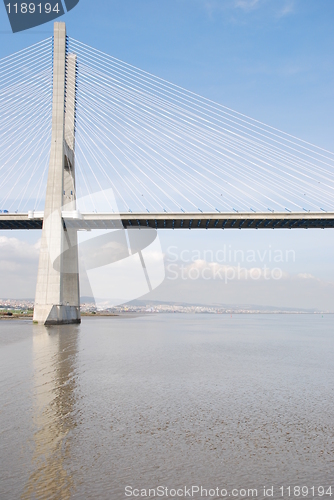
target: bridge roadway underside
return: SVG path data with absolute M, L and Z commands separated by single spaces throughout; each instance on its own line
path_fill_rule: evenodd
M 158 229 L 289 229 L 334 228 L 334 212 L 327 212 L 255 213 L 149 213 L 132 213 L 86 213 L 72 215 L 68 213 L 63 213 L 64 227 L 69 228 L 75 228 L 79 230 L 131 228 L 146 227 Z M 0 230 L 42 229 L 43 221 L 43 215 L 33 216 L 26 214 L 0 214 Z

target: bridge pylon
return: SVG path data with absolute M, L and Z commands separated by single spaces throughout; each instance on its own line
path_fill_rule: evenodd
M 73 229 L 67 229 L 62 218 L 62 211 L 76 211 L 75 170 L 75 128 L 76 56 L 66 52 L 66 31 L 65 22 L 54 23 L 52 130 L 51 146 L 43 224 L 33 321 L 46 325 L 80 323 L 79 267 L 78 260 L 77 231 Z

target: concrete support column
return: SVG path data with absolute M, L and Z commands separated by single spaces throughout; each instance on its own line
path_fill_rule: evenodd
M 65 23 L 55 23 L 54 27 L 53 94 L 52 129 L 51 147 L 43 225 L 34 313 L 34 321 L 45 324 L 80 323 L 79 280 L 78 267 L 77 233 L 66 231 L 61 214 L 62 210 L 76 210 L 74 157 L 75 139 L 75 101 L 76 59 L 74 55 L 69 56 L 66 65 L 66 32 Z
M 67 211 L 76 210 L 76 194 L 75 171 L 75 137 L 76 85 L 76 63 L 77 59 L 75 54 L 68 54 L 66 68 L 66 99 L 64 132 L 65 136 L 65 153 L 63 177 L 63 209 Z M 63 300 L 64 304 L 80 306 L 78 257 L 77 234 L 77 229 L 67 229 L 64 234 L 65 238 L 63 253 L 63 291 Z

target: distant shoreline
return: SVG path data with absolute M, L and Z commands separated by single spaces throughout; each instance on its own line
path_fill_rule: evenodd
M 24 319 L 31 319 L 33 318 L 33 314 L 12 313 L 11 315 L 5 314 L 1 314 L 0 316 L 0 320 Z M 81 317 L 85 317 L 87 316 L 91 317 L 100 316 L 119 316 L 119 314 L 111 313 L 95 313 L 97 314 L 83 312 L 82 314 L 81 312 Z
M 328 312 L 297 312 L 283 311 L 279 312 L 263 311 L 265 312 L 257 311 L 251 312 L 253 311 L 242 312 L 238 311 L 230 312 L 211 313 L 205 312 L 178 312 L 180 311 L 172 312 L 130 312 L 111 313 L 107 312 L 89 313 L 81 313 L 81 317 L 130 317 L 155 315 L 168 314 L 177 314 L 184 315 L 188 314 L 195 315 L 226 315 L 224 316 L 233 315 L 253 315 L 251 316 L 260 315 L 316 315 L 330 315 L 334 313 Z M 34 314 L 17 314 L 13 313 L 12 315 L 0 315 L 0 321 L 19 320 L 27 319 L 32 320 Z

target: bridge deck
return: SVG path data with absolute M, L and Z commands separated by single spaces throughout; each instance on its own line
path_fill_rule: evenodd
M 64 226 L 83 230 L 96 229 L 107 229 L 147 227 L 159 229 L 261 229 L 334 228 L 334 212 L 326 212 L 258 213 L 183 213 L 84 213 L 83 214 L 63 212 Z M 29 214 L 0 214 L 0 230 L 8 229 L 12 230 L 25 229 L 42 229 L 43 219 L 43 213 L 39 212 L 33 215 Z

